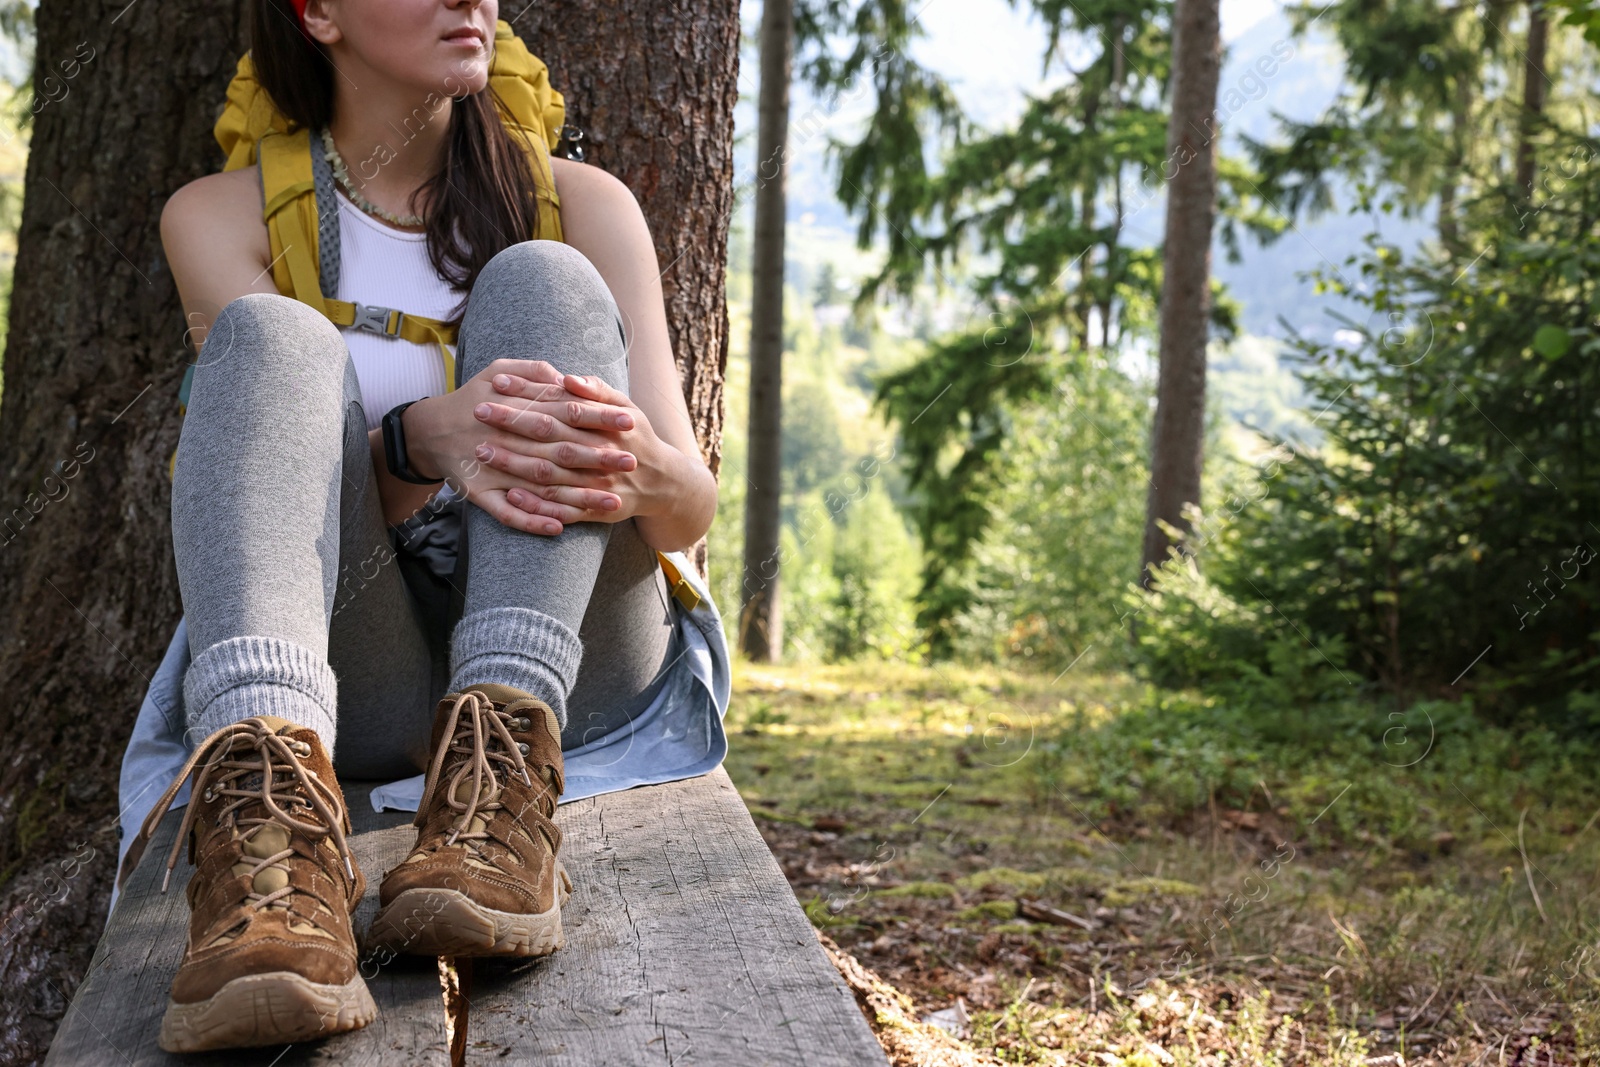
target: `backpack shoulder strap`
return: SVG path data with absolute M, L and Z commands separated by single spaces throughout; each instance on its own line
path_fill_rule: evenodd
M 270 132 L 261 138 L 256 147 L 263 192 L 263 218 L 269 231 L 273 278 L 279 292 L 308 304 L 324 315 L 330 315 L 319 279 L 319 225 L 315 182 L 309 142 L 310 130 L 301 129 L 291 133 Z
M 551 86 L 547 65 L 530 52 L 508 23 L 503 19 L 496 22 L 494 58 L 490 73 L 490 86 L 509 114 L 502 114 L 502 119 L 515 137 L 524 142 L 537 187 L 540 238 L 564 241 L 549 151 L 559 143 L 565 120 L 564 96 Z
M 325 298 L 331 300 L 335 298 L 338 290 L 342 268 L 338 210 L 332 165 L 318 145 L 312 145 L 311 158 L 318 221 L 320 290 Z

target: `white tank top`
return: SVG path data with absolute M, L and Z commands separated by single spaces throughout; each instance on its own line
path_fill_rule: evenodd
M 400 231 L 358 209 L 341 191 L 337 195 L 340 235 L 340 279 L 335 296 L 340 300 L 379 305 L 439 320 L 448 319 L 461 295 L 436 273 L 428 257 L 426 234 Z M 398 404 L 446 392 L 444 367 L 438 347 L 357 329 L 341 329 L 358 376 L 368 429 L 378 428 L 384 414 Z

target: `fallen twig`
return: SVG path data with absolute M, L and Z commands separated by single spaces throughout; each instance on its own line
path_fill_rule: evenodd
M 1074 926 L 1087 931 L 1097 929 L 1100 924 L 1048 905 L 1041 901 L 1018 897 L 1017 902 L 1019 915 L 1032 921 L 1065 926 Z
M 1524 826 L 1528 809 L 1524 808 L 1519 818 L 1518 831 L 1518 845 L 1523 865 L 1526 880 L 1538 912 L 1543 922 L 1549 924 L 1549 919 L 1543 905 L 1535 884 L 1530 863 L 1528 859 L 1524 842 Z

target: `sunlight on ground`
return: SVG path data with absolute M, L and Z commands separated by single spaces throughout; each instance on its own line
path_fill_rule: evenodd
M 1571 772 L 1554 754 L 1520 750 L 1489 728 L 1442 722 L 1427 761 L 1400 771 L 1361 723 L 1286 721 L 1265 736 L 1241 737 L 1220 707 L 1164 707 L 1136 681 L 1115 676 L 1029 677 L 993 671 L 878 664 L 785 668 L 737 666 L 728 767 L 812 920 L 858 960 L 914 999 L 919 1014 L 940 1010 L 973 1047 L 1014 1063 L 1202 1064 L 1573 1063 L 1594 1061 L 1593 877 L 1599 836 L 1577 809 L 1551 809 L 1533 792 Z M 1545 793 L 1589 804 L 1595 791 L 1550 787 Z

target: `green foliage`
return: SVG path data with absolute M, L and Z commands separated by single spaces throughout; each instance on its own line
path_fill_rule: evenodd
M 1129 445 L 1143 439 L 1149 408 L 1148 388 L 1095 360 L 1075 374 L 1061 378 L 1050 400 L 1014 414 L 995 466 L 995 483 L 988 491 L 993 519 L 959 582 L 966 603 L 952 624 L 958 650 L 980 659 L 1012 657 L 1054 672 L 1064 668 L 1095 646 L 1097 656 L 1115 651 L 1122 635 L 1120 590 L 1125 578 L 1137 573 L 1144 512 L 1144 494 L 1128 490 L 1148 482 L 1143 449 Z
M 897 449 L 883 424 L 871 418 L 867 384 L 871 371 L 904 361 L 903 345 L 877 331 L 869 334 L 867 350 L 850 345 L 839 327 L 819 325 L 810 298 L 820 292 L 790 290 L 786 295 L 784 431 L 784 510 L 779 544 L 786 656 L 803 661 L 830 662 L 857 658 L 917 660 L 924 648 L 914 622 L 912 599 L 917 585 L 918 550 L 896 498 L 903 491 L 896 461 Z M 737 347 L 728 365 L 728 403 L 717 520 L 710 535 L 711 583 L 731 640 L 737 621 L 740 592 L 746 450 L 745 435 L 748 361 Z M 736 320 L 748 312 L 744 303 L 730 306 Z M 735 342 L 744 336 L 735 325 Z
M 1587 42 L 1600 47 L 1600 4 L 1593 0 L 1547 0 L 1547 6 L 1562 13 L 1563 22 L 1580 30 Z
M 914 59 L 909 52 L 913 42 L 925 33 L 916 4 L 903 0 L 804 0 L 796 6 L 796 40 L 802 46 L 812 46 L 798 66 L 804 79 L 835 102 L 868 86 L 875 101 L 866 127 L 856 144 L 829 141 L 837 165 L 838 197 L 848 210 L 858 214 L 858 244 L 867 248 L 880 230 L 889 246 L 890 260 L 901 261 L 915 255 L 916 244 L 901 222 L 923 201 L 930 179 L 924 142 L 931 134 L 951 143 L 961 143 L 968 123 L 950 86 Z M 843 56 L 834 54 L 826 45 L 833 35 L 842 35 L 847 43 Z
M 1564 816 L 1582 822 L 1595 791 L 1586 767 L 1594 757 L 1592 746 L 1576 745 L 1546 728 L 1515 732 L 1485 725 L 1469 702 L 1427 701 L 1389 712 L 1358 699 L 1309 706 L 1247 704 L 1216 696 L 1151 693 L 1145 702 L 1091 729 L 1066 729 L 1059 737 L 1072 756 L 1068 787 L 1089 818 L 1131 811 L 1148 820 L 1166 822 L 1198 808 L 1244 808 L 1265 784 L 1290 823 L 1293 841 L 1314 845 L 1364 838 L 1381 841 L 1386 849 L 1430 849 L 1437 833 L 1462 834 L 1466 826 L 1493 845 L 1496 825 L 1516 824 L 1519 803 L 1559 804 Z
M 1159 104 L 1168 65 L 1167 4 L 1033 3 L 1050 32 L 1044 62 L 1064 62 L 1065 43 L 1083 38 L 1103 44 L 1061 89 L 1029 98 L 1015 127 L 981 134 L 961 121 L 948 90 L 905 58 L 912 31 L 898 0 L 867 0 L 856 7 L 852 39 L 879 42 L 870 55 L 859 46 L 832 79 L 873 67 L 877 107 L 867 130 L 854 145 L 836 145 L 840 200 L 858 216 L 862 247 L 881 235 L 886 253 L 882 270 L 861 287 L 857 306 L 868 306 L 886 286 L 905 296 L 931 270 L 941 282 L 970 252 L 991 256 L 984 273 L 971 282 L 980 310 L 968 324 L 933 340 L 921 360 L 879 379 L 878 403 L 899 430 L 924 557 L 918 621 L 937 655 L 949 655 L 957 639 L 956 617 L 974 604 L 973 553 L 996 511 L 994 498 L 1004 480 L 1002 443 L 1015 436 L 1014 419 L 1053 399 L 1058 381 L 1088 362 L 1095 329 L 1101 350 L 1147 325 L 1153 314 L 1158 271 L 1149 251 L 1124 248 L 1121 238 L 1127 215 L 1141 211 L 1149 197 L 1128 206 L 1121 197 L 1127 175 L 1155 187 L 1165 145 L 1165 118 Z M 925 145 L 945 148 L 937 173 L 928 169 Z
M 1056 488 L 1081 490 L 1053 535 L 1090 530 L 1089 506 L 1108 509 L 1087 553 L 1070 557 L 1067 545 L 1024 531 L 1011 560 L 1030 574 L 1062 574 L 1035 593 L 1010 580 L 995 591 L 996 564 L 978 560 L 979 544 L 1011 538 L 1015 527 L 1038 526 L 1040 504 L 1002 498 L 1008 479 L 1027 468 L 1027 457 L 1006 455 L 1003 446 L 1038 430 L 1064 431 L 1063 420 L 1036 417 L 1040 408 L 1061 402 L 1064 383 L 1095 397 L 1133 395 L 1115 357 L 1153 333 L 1161 279 L 1159 251 L 1129 244 L 1134 222 L 1156 202 L 1178 163 L 1166 156 L 1171 4 L 1165 0 L 1135 3 L 1029 0 L 1049 31 L 1043 65 L 1071 66 L 1063 85 L 1028 97 L 1016 123 L 995 131 L 966 130 L 944 149 L 938 173 L 927 172 L 920 150 L 896 159 L 872 133 L 842 155 L 840 199 L 862 217 L 862 242 L 882 230 L 887 250 L 882 270 L 862 287 L 859 302 L 868 303 L 886 289 L 903 295 L 931 272 L 940 280 L 971 257 L 984 257 L 969 287 L 981 304 L 970 322 L 932 340 L 920 361 L 880 379 L 878 401 L 901 434 L 916 523 L 925 553 L 918 619 L 936 655 L 947 656 L 969 641 L 974 622 L 1019 654 L 1056 653 L 1102 623 L 1115 596 L 1089 595 L 1083 573 L 1109 564 L 1107 530 L 1127 538 L 1125 501 L 1103 490 L 1107 474 L 1145 480 L 1136 456 L 1144 453 L 1146 414 L 1116 404 L 1114 458 L 1098 454 L 1076 437 L 1064 444 L 1068 481 L 1035 472 Z M 1222 212 L 1240 225 L 1269 232 L 1282 226 L 1262 213 L 1251 172 L 1236 161 L 1221 161 Z M 1219 335 L 1233 332 L 1236 307 L 1219 293 L 1213 318 Z M 1051 620 L 1041 649 L 1026 634 L 1037 630 L 1047 611 Z M 1006 637 L 1020 623 L 1025 638 Z
M 997 486 L 1000 448 L 1010 431 L 1012 412 L 1017 405 L 1049 393 L 1052 370 L 1035 354 L 1013 359 L 1014 337 L 1028 336 L 1027 315 L 1004 318 L 998 328 L 972 329 L 931 346 L 927 356 L 910 367 L 886 376 L 879 385 L 879 402 L 899 428 L 910 488 L 918 494 L 914 513 L 925 559 L 918 623 L 930 633 L 936 654 L 947 654 L 951 646 L 950 620 L 971 602 L 971 592 L 948 579 L 960 574 L 990 519 L 989 497 Z
M 915 628 L 913 599 L 918 582 L 916 543 L 880 479 L 864 483 L 867 489 L 855 502 L 839 501 L 849 508 L 843 529 L 835 541 L 833 573 L 838 583 L 829 642 L 831 658 L 838 660 L 861 656 L 916 662 L 924 648 Z
M 1600 334 L 1599 252 L 1600 190 L 1590 170 L 1600 144 L 1578 139 L 1565 146 L 1564 181 L 1544 183 L 1544 197 L 1530 210 L 1515 190 L 1479 199 L 1468 216 L 1481 251 L 1441 260 L 1405 257 L 1374 241 L 1364 260 L 1323 281 L 1371 310 L 1366 322 L 1348 322 L 1352 343 L 1298 342 L 1306 386 L 1327 442 L 1317 451 L 1299 448 L 1268 477 L 1257 477 L 1256 499 L 1214 528 L 1200 555 L 1204 578 L 1173 562 L 1141 621 L 1141 645 L 1155 676 L 1164 681 L 1215 681 L 1219 676 L 1276 677 L 1294 666 L 1272 662 L 1272 637 L 1313 650 L 1329 669 L 1415 696 L 1477 691 L 1483 706 L 1507 715 L 1531 705 L 1573 727 L 1598 725 L 1583 695 L 1600 689 L 1600 639 L 1594 615 L 1600 600 L 1600 490 L 1593 476 L 1600 467 Z
M 916 545 L 880 479 L 885 467 L 867 456 L 852 496 L 841 489 L 813 492 L 800 501 L 798 522 L 784 527 L 783 596 L 786 642 L 795 659 L 836 663 L 857 658 L 916 660 L 923 649 L 914 624 L 912 601 L 917 579 Z
M 848 464 L 833 388 L 827 383 L 808 378 L 797 381 L 784 390 L 782 449 L 782 469 L 785 496 L 793 500 L 823 486 Z
M 1474 164 L 1499 151 L 1496 135 L 1513 140 L 1498 95 L 1521 80 L 1506 69 L 1521 62 L 1521 51 L 1502 28 L 1508 15 L 1504 5 L 1474 3 L 1446 6 L 1431 0 L 1336 0 L 1331 4 L 1306 4 L 1289 11 L 1302 34 L 1314 23 L 1333 33 L 1346 59 L 1346 84 L 1323 116 L 1311 122 L 1282 121 L 1283 139 L 1273 144 L 1246 139 L 1247 151 L 1261 171 L 1262 194 L 1289 217 L 1332 211 L 1337 179 L 1371 180 L 1376 173 L 1408 215 L 1419 214 L 1441 197 L 1441 234 L 1449 235 L 1458 185 L 1466 182 L 1470 194 Z

